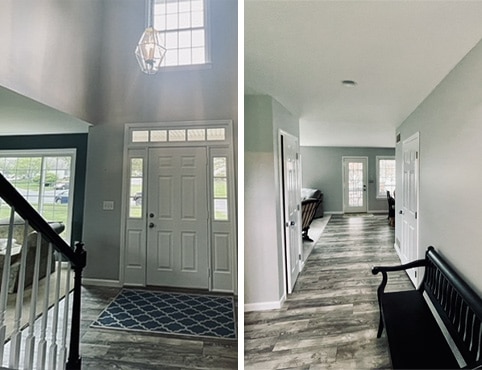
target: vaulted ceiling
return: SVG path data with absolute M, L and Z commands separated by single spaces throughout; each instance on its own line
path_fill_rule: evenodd
M 391 1 L 245 0 L 245 94 L 266 94 L 272 96 L 300 120 L 300 145 L 340 146 L 394 147 L 396 127 L 400 125 L 482 38 L 482 1 Z M 342 80 L 356 81 L 356 87 L 344 87 Z

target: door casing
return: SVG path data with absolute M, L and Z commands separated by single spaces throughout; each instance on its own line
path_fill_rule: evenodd
M 229 120 L 220 120 L 216 121 L 195 121 L 163 122 L 148 124 L 138 124 L 134 123 L 125 125 L 123 180 L 121 222 L 121 245 L 119 279 L 119 285 L 146 286 L 146 237 L 148 218 L 145 196 L 142 200 L 142 217 L 138 219 L 129 218 L 129 168 L 130 158 L 144 158 L 144 173 L 147 174 L 147 161 L 149 148 L 174 148 L 194 146 L 206 148 L 208 161 L 207 170 L 209 218 L 208 222 L 209 278 L 209 290 L 222 292 L 237 293 L 236 194 L 233 142 L 233 123 Z M 227 161 L 228 181 L 227 189 L 228 219 L 219 221 L 214 218 L 213 182 L 211 176 L 213 172 L 213 161 L 214 157 L 225 157 Z M 158 141 L 160 131 L 167 132 L 164 136 L 169 138 L 169 129 L 176 134 L 185 129 L 186 136 L 184 141 L 179 141 L 166 139 L 162 142 Z M 187 140 L 189 130 L 197 131 L 199 129 L 206 129 L 205 141 Z M 224 133 L 224 137 L 216 138 L 216 133 L 219 129 Z M 141 133 L 135 138 L 140 140 L 134 141 L 134 133 Z M 143 192 L 147 194 L 145 178 Z M 154 132 L 157 140 L 151 140 Z M 131 241 L 135 247 L 130 247 Z

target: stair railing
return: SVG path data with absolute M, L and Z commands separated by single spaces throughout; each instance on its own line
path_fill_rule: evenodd
M 0 173 L 0 203 L 5 202 L 10 208 L 10 215 L 8 225 L 8 232 L 4 247 L 0 253 L 3 257 L 3 268 L 0 292 L 0 366 L 8 366 L 12 368 L 35 369 L 81 369 L 80 345 L 81 289 L 82 271 L 86 264 L 86 252 L 82 243 L 77 243 L 74 250 L 67 244 L 52 227 L 15 188 L 4 176 Z M 28 326 L 22 323 L 22 313 L 25 307 L 24 302 L 27 298 L 25 288 L 26 277 L 33 275 L 30 302 Z M 16 286 L 16 301 L 13 320 L 7 321 L 6 315 L 9 293 Z M 33 240 L 35 258 L 33 272 L 27 268 L 29 244 Z M 41 317 L 37 320 L 38 302 L 42 300 L 39 285 L 43 272 L 47 275 L 43 282 L 43 304 Z M 53 306 L 50 310 L 50 276 L 55 275 Z M 17 244 L 13 234 L 17 227 L 22 229 L 23 241 L 21 245 Z M 62 270 L 65 270 L 65 297 L 60 301 Z M 74 273 L 73 300 L 70 309 L 70 293 L 71 269 Z M 41 267 L 41 258 L 47 249 L 45 271 Z M 11 336 L 7 341 L 7 326 L 12 326 Z M 55 250 L 57 258 L 52 262 L 51 256 Z M 11 355 L 3 354 L 8 348 Z M 11 266 L 14 257 L 17 261 Z M 70 338 L 67 337 L 70 328 Z M 67 345 L 69 347 L 67 359 Z M 68 265 L 67 269 L 62 267 Z

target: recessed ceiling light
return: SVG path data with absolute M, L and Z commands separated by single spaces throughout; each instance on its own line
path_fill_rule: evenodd
M 342 83 L 343 86 L 352 88 L 356 86 L 357 85 L 356 81 L 350 80 L 343 80 Z

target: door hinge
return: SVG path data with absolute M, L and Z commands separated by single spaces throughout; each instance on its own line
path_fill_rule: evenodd
M 417 271 L 415 269 L 415 275 L 414 273 L 416 279 L 417 275 Z
M 419 153 L 420 152 L 416 151 L 416 159 L 419 159 Z
M 301 262 L 302 258 L 302 255 L 300 253 L 299 255 L 299 259 Z
M 415 219 L 419 218 L 418 217 L 418 212 L 415 212 Z

